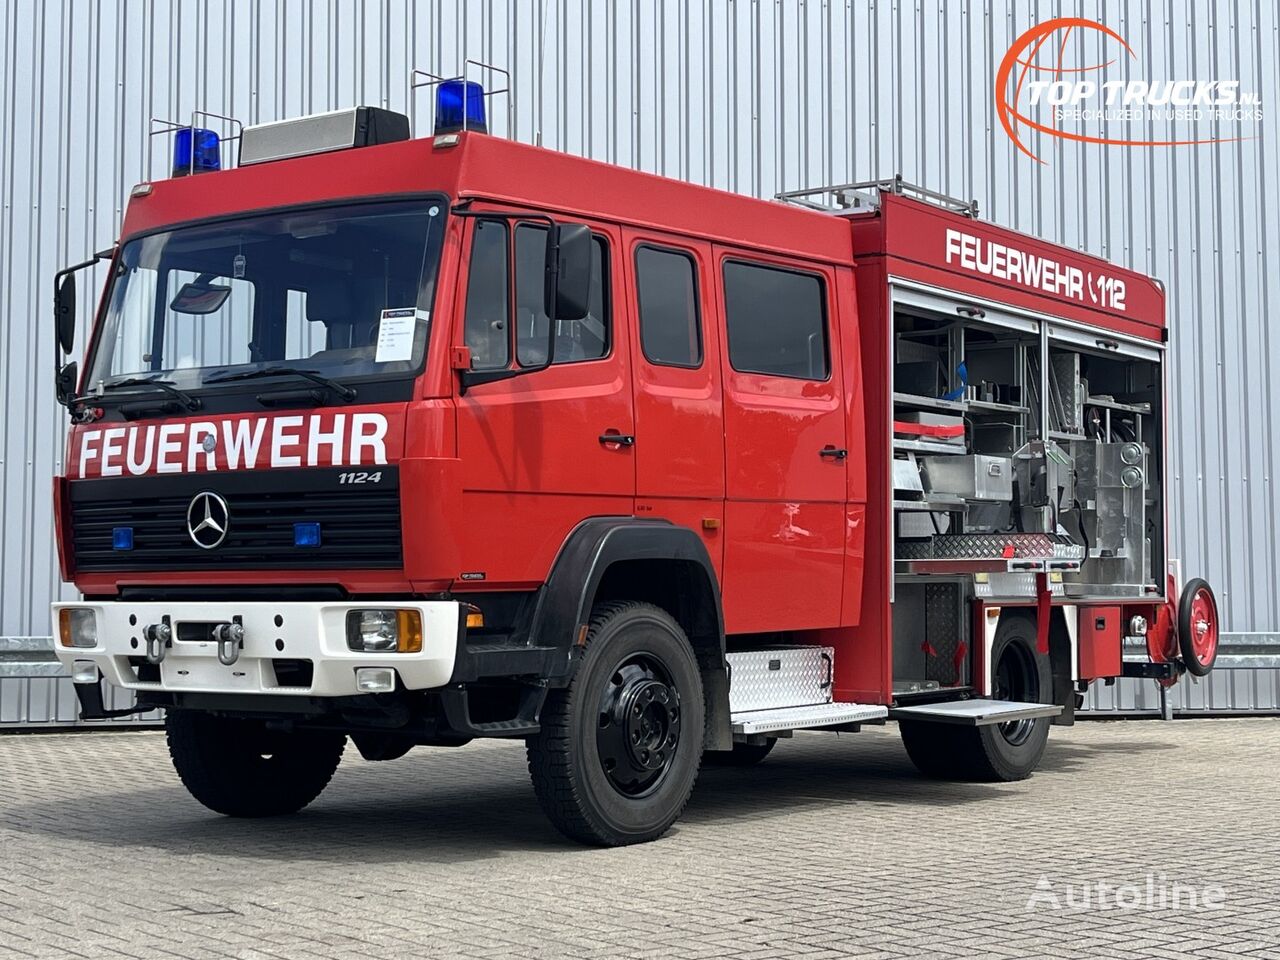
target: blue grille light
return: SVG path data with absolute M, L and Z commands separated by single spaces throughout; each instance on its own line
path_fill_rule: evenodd
M 121 551 L 125 551 L 132 550 L 134 546 L 134 532 L 132 527 L 115 527 L 112 531 L 112 545 L 114 550 Z
M 458 80 L 448 80 L 439 84 L 437 90 L 436 114 L 434 134 L 439 135 L 465 130 L 487 133 L 485 97 L 482 85 L 474 81 Z
M 294 523 L 294 543 L 296 547 L 319 547 L 321 543 L 321 525 L 315 522 Z
M 172 176 L 177 177 L 220 170 L 220 145 L 218 135 L 213 131 L 201 128 L 181 128 L 175 133 L 173 169 Z

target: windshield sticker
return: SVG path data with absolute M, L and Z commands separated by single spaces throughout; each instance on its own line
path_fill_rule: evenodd
M 193 281 L 183 284 L 169 306 L 172 310 L 179 313 L 199 315 L 207 315 L 219 310 L 231 292 L 231 287 Z
M 417 311 L 412 307 L 405 308 L 387 309 L 382 311 L 378 333 L 375 362 L 406 361 L 412 357 L 414 334 L 416 329 Z

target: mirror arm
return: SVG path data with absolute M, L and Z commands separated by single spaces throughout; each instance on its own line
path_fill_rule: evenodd
M 61 362 L 63 354 L 61 341 L 58 335 L 57 309 L 60 288 L 64 277 L 68 276 L 95 265 L 103 260 L 108 260 L 114 257 L 117 247 L 113 244 L 110 248 L 96 252 L 91 258 L 58 271 L 54 277 L 55 320 L 54 326 L 55 346 L 54 352 L 55 380 L 59 402 L 70 409 L 74 406 L 74 384 L 69 392 L 62 389 L 62 375 L 64 368 Z
M 464 388 L 511 379 L 516 377 L 546 369 L 550 364 L 545 361 L 537 366 L 523 367 L 511 367 L 492 370 L 465 370 L 459 371 L 461 384 Z

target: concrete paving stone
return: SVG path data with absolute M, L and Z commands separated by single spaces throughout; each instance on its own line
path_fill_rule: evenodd
M 326 793 L 295 818 L 235 821 L 211 814 L 188 797 L 172 772 L 162 734 L 136 731 L 0 736 L 0 957 L 100 957 L 265 960 L 331 960 L 350 957 L 601 958 L 928 958 L 1171 960 L 1280 957 L 1280 719 L 1156 722 L 1090 722 L 1053 730 L 1040 772 L 1021 784 L 962 784 L 925 781 L 912 768 L 891 725 L 851 736 L 801 733 L 754 770 L 705 769 L 682 822 L 658 843 L 616 850 L 585 849 L 562 839 L 542 817 L 528 784 L 522 744 L 482 741 L 457 750 L 423 748 L 391 763 L 366 763 L 351 749 Z M 1144 886 L 1149 873 L 1162 883 L 1225 889 L 1222 907 L 1191 910 L 1070 906 L 1065 895 L 1099 884 Z M 1056 909 L 1032 896 L 1056 894 Z

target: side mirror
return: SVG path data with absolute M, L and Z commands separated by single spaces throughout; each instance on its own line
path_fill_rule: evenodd
M 556 223 L 548 230 L 545 262 L 544 313 L 552 320 L 580 320 L 588 315 L 592 256 L 592 241 L 590 227 L 579 223 Z
M 78 365 L 77 361 L 71 361 L 57 370 L 55 378 L 55 389 L 58 402 L 65 405 L 75 393 L 78 383 Z
M 76 321 L 77 299 L 77 287 L 74 273 L 67 272 L 58 281 L 55 291 L 55 318 L 57 342 L 63 354 L 70 353 L 74 345 Z

